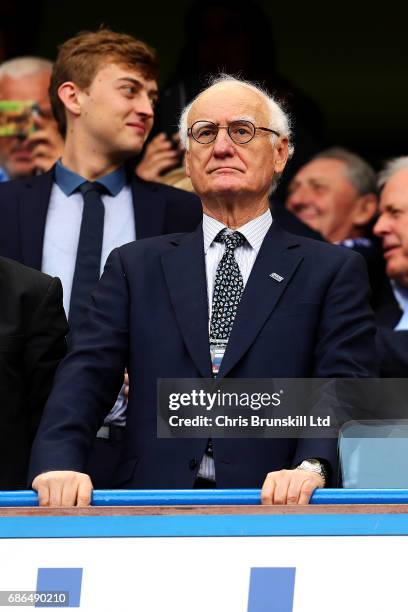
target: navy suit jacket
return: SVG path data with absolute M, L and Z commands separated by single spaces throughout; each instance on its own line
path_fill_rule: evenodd
M 376 345 L 380 366 L 380 376 L 388 378 L 408 378 L 408 330 L 394 331 L 395 327 L 400 319 L 403 313 L 395 297 L 389 281 L 387 277 L 384 281 L 374 305 L 375 316 L 378 327 L 376 338 Z
M 156 387 L 158 378 L 183 378 L 212 377 L 208 337 L 208 309 L 202 226 L 192 233 L 172 235 L 134 242 L 113 251 L 107 262 L 104 274 L 92 297 L 91 304 L 73 350 L 60 367 L 33 450 L 30 473 L 32 478 L 40 472 L 59 469 L 84 470 L 94 435 L 112 404 L 122 383 L 124 367 L 128 367 L 130 384 L 124 461 L 118 475 L 117 486 L 135 488 L 191 488 L 206 445 L 206 439 L 158 439 L 156 435 Z M 273 223 L 265 238 L 243 294 L 219 374 L 223 377 L 362 377 L 375 375 L 373 315 L 368 305 L 368 284 L 365 263 L 361 257 L 350 250 L 290 235 Z M 213 439 L 217 487 L 261 487 L 267 472 L 297 465 L 304 458 L 321 457 L 336 466 L 336 440 L 308 439 Z M 284 280 L 278 283 L 269 276 L 277 272 Z
M 45 225 L 54 175 L 53 168 L 48 172 L 39 176 L 0 183 L 0 255 L 16 260 L 32 268 L 41 269 Z M 133 198 L 134 213 L 137 239 L 144 238 L 181 231 L 193 231 L 202 220 L 202 210 L 199 198 L 193 194 L 168 186 L 157 183 L 143 181 L 131 173 L 130 182 Z

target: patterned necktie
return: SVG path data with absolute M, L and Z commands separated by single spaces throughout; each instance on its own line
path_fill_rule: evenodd
M 239 232 L 228 233 L 225 227 L 213 241 L 225 243 L 225 251 L 217 267 L 214 286 L 210 327 L 210 348 L 212 364 L 212 373 L 214 378 L 216 377 L 228 342 L 239 303 L 244 289 L 243 278 L 234 254 L 235 249 L 246 242 L 246 238 Z M 206 488 L 215 486 L 215 468 L 212 438 L 209 438 L 206 449 L 202 458 L 198 472 L 195 487 Z
M 76 329 L 85 311 L 88 300 L 100 277 L 101 255 L 102 249 L 105 208 L 100 194 L 108 192 L 100 183 L 85 182 L 77 189 L 82 193 L 84 202 L 78 247 L 69 308 L 69 321 L 71 331 Z
M 225 228 L 216 236 L 215 241 L 225 243 L 225 252 L 218 265 L 215 278 L 212 305 L 212 311 L 210 327 L 210 343 L 213 366 L 213 375 L 217 374 L 227 344 L 229 339 L 236 314 L 244 288 L 242 275 L 234 254 L 235 249 L 245 243 L 246 239 L 238 230 L 229 234 Z

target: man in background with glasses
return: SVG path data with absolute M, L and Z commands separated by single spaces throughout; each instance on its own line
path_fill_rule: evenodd
M 42 505 L 88 505 L 93 485 L 84 471 L 90 441 L 119 389 L 123 370 L 127 366 L 130 380 L 126 456 L 118 486 L 128 488 L 262 488 L 262 502 L 278 504 L 306 504 L 315 488 L 331 484 L 336 472 L 336 439 L 158 439 L 156 431 L 157 378 L 286 378 L 365 377 L 375 375 L 374 327 L 369 307 L 367 273 L 362 258 L 349 250 L 287 234 L 272 220 L 268 197 L 293 150 L 288 117 L 276 102 L 255 85 L 224 75 L 198 96 L 183 112 L 179 129 L 186 148 L 186 170 L 203 204 L 204 222 L 195 232 L 140 241 L 113 251 L 94 295 L 86 325 L 61 369 L 49 401 L 32 456 L 31 474 Z

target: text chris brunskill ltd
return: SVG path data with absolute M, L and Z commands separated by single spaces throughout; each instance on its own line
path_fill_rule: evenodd
M 312 415 L 292 416 L 289 415 L 283 418 L 266 418 L 255 415 L 248 417 L 231 417 L 224 415 L 220 415 L 215 418 L 201 415 L 193 417 L 181 417 L 177 415 L 173 415 L 169 417 L 169 425 L 173 427 L 248 427 L 272 427 L 277 428 L 298 427 L 331 427 L 331 421 L 330 414 L 326 417 L 317 417 Z

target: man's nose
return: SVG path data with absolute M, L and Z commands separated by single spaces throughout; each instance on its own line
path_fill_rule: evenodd
M 135 105 L 135 109 L 137 113 L 149 118 L 154 116 L 154 110 L 153 103 L 151 99 L 146 92 L 141 92 L 137 99 L 137 101 Z
M 381 237 L 390 232 L 390 225 L 386 218 L 386 217 L 384 213 L 382 213 L 379 217 L 373 228 L 373 232 L 376 236 Z
M 219 155 L 223 156 L 228 155 L 233 155 L 235 152 L 234 144 L 228 133 L 227 129 L 220 127 L 213 145 L 213 155 Z
M 294 210 L 300 207 L 304 207 L 310 203 L 311 197 L 310 190 L 303 186 L 298 186 L 292 190 L 287 197 L 285 204 L 286 208 L 290 210 Z

